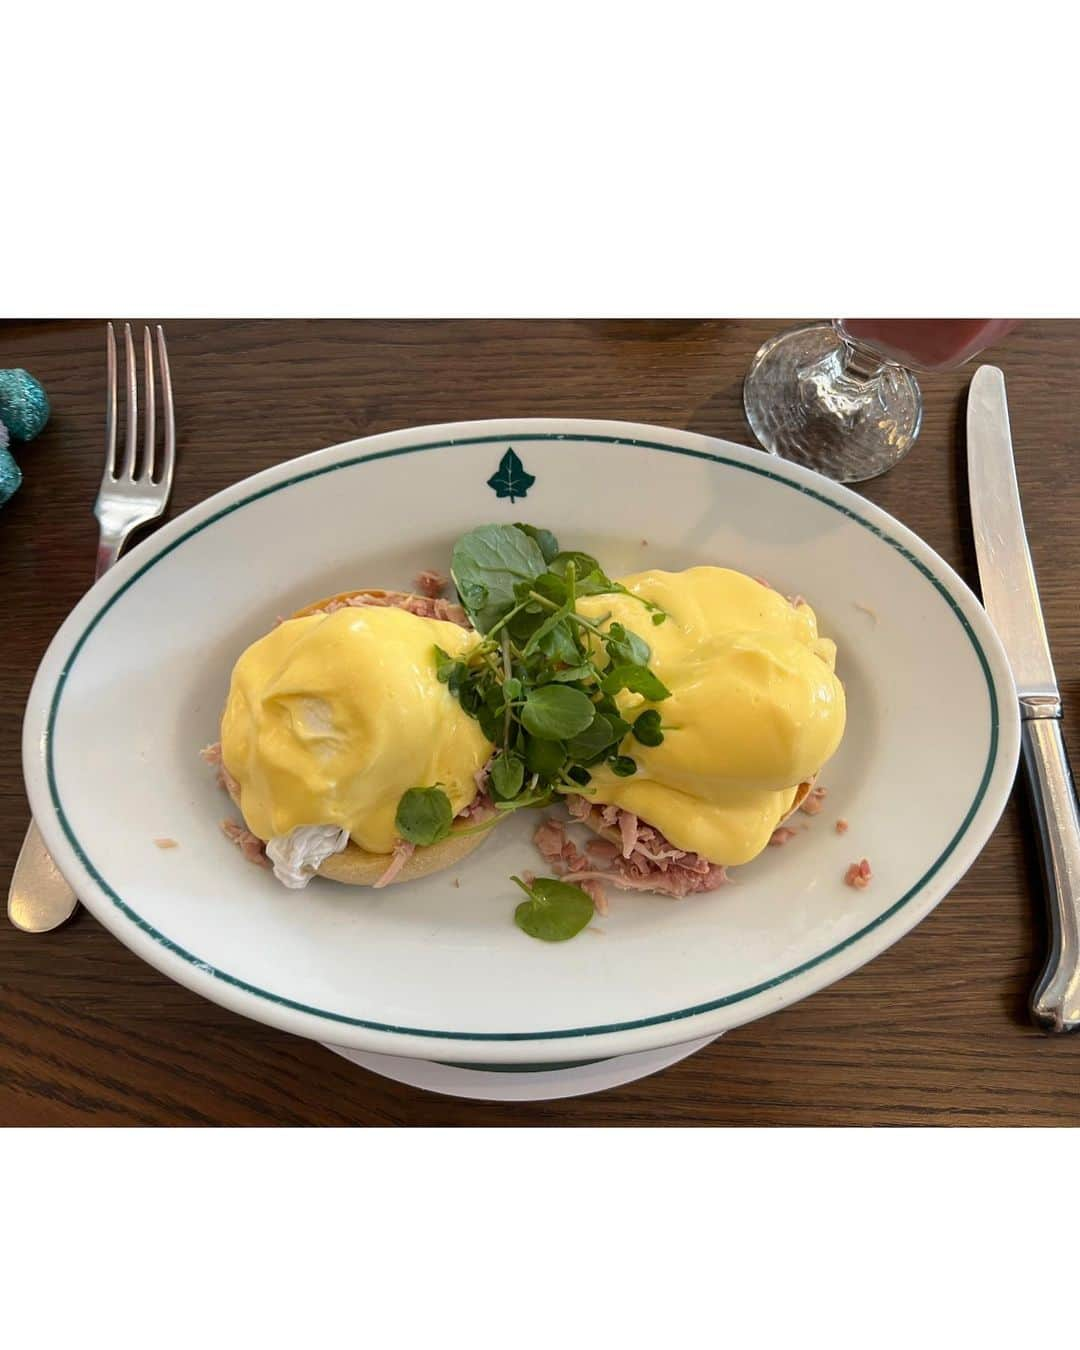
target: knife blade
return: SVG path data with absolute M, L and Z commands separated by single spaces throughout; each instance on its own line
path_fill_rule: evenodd
M 1021 701 L 1037 699 L 1060 703 L 1059 695 L 1023 519 L 1012 444 L 1004 377 L 999 368 L 985 365 L 978 369 L 970 384 L 967 418 L 970 499 L 980 580 L 985 607 L 1005 647 Z
M 994 366 L 981 366 L 970 383 L 967 416 L 967 443 L 970 502 L 983 603 L 1004 645 L 1016 685 L 1022 721 L 1023 760 L 1040 843 L 1050 929 L 1050 951 L 1030 998 L 1033 1019 L 1047 1030 L 1064 1031 L 1080 1028 L 1080 813 L 1060 723 L 1062 707 L 1026 535 L 1017 480 L 1003 373 Z

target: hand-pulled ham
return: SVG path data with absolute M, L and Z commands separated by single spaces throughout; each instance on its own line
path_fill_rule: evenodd
M 869 885 L 873 875 L 868 860 L 864 858 L 860 861 L 849 866 L 844 877 L 845 884 L 857 889 L 865 889 Z
M 423 595 L 433 599 L 440 598 L 444 593 L 449 580 L 447 576 L 433 569 L 425 569 L 418 574 L 415 580 L 415 584 L 418 592 Z
M 769 846 L 776 847 L 782 846 L 797 836 L 797 831 L 787 826 L 781 826 L 776 828 L 769 840 Z
M 593 806 L 585 799 L 575 795 L 567 798 L 567 806 L 574 820 L 618 831 L 622 847 L 607 839 L 589 841 L 584 856 L 566 835 L 565 828 L 558 820 L 546 819 L 533 835 L 535 844 L 556 873 L 566 881 L 584 886 L 588 882 L 610 883 L 623 889 L 648 890 L 677 897 L 714 890 L 727 881 L 725 870 L 697 854 L 676 848 L 655 827 L 642 824 L 634 814 L 612 806 Z
M 824 808 L 824 801 L 827 795 L 827 789 L 823 787 L 813 787 L 801 804 L 799 809 L 805 814 L 813 816 L 819 814 Z
M 478 794 L 473 801 L 458 813 L 456 820 L 465 821 L 474 825 L 483 823 L 491 818 L 497 813 L 493 800 L 487 792 L 482 790 Z
M 454 623 L 462 627 L 469 627 L 464 609 L 460 605 L 429 595 L 407 595 L 403 593 L 391 593 L 383 595 L 360 593 L 345 599 L 333 599 L 324 608 L 311 612 L 330 614 L 347 607 L 394 607 L 423 618 L 430 618 Z
M 597 914 L 601 917 L 607 917 L 611 911 L 604 883 L 598 876 L 588 877 L 583 876 L 575 881 L 593 900 Z
M 413 843 L 406 841 L 401 841 L 395 845 L 391 855 L 391 861 L 387 868 L 373 885 L 373 889 L 382 888 L 394 881 L 407 861 L 412 855 L 416 847 Z
M 266 855 L 264 842 L 240 823 L 230 818 L 225 818 L 219 824 L 226 837 L 238 847 L 248 861 L 270 870 L 271 864 Z
M 239 804 L 240 796 L 240 785 L 224 765 L 222 758 L 222 750 L 220 741 L 205 747 L 200 753 L 201 758 L 208 764 L 217 767 L 217 781 L 219 786 L 226 790 L 235 803 Z

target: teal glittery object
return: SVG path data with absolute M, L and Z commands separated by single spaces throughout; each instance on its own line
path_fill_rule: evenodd
M 44 388 L 36 379 L 23 369 L 0 370 L 0 419 L 5 423 L 11 438 L 20 441 L 30 441 L 40 433 L 47 423 L 50 413 L 50 407 Z
M 0 448 L 0 505 L 4 504 L 13 496 L 21 484 L 22 480 L 22 474 L 16 462 L 7 448 Z

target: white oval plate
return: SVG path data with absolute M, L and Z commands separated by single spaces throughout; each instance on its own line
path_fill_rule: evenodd
M 546 419 L 456 424 L 397 432 L 324 450 L 239 482 L 163 528 L 96 584 L 63 625 L 42 661 L 25 714 L 24 767 L 32 809 L 56 862 L 91 911 L 127 945 L 172 978 L 236 1011 L 303 1036 L 363 1050 L 443 1061 L 541 1064 L 621 1055 L 713 1035 L 802 998 L 870 960 L 924 917 L 970 866 L 999 818 L 1016 769 L 1019 721 L 1007 661 L 980 605 L 950 568 L 906 528 L 850 491 L 760 452 L 684 432 L 621 423 Z M 406 587 L 422 566 L 446 567 L 452 540 L 474 524 L 525 519 L 552 528 L 566 544 L 599 554 L 614 575 L 645 566 L 733 565 L 813 602 L 824 632 L 837 639 L 850 708 L 846 739 L 824 776 L 829 808 L 792 842 L 736 872 L 736 885 L 682 901 L 613 892 L 612 914 L 566 945 L 530 941 L 514 927 L 511 872 L 538 864 L 529 840 L 536 818 L 514 818 L 456 871 L 376 893 L 319 882 L 297 894 L 245 862 L 218 830 L 228 805 L 196 751 L 214 738 L 232 661 L 282 613 L 349 586 Z M 863 892 L 841 882 L 848 863 L 867 855 L 876 877 Z M 176 838 L 179 848 L 159 851 L 156 836 Z M 833 831 L 838 815 L 851 821 L 846 837 Z M 511 447 L 523 470 L 506 476 Z

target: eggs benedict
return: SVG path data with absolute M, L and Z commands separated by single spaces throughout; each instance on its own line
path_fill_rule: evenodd
M 485 833 L 458 834 L 493 812 L 482 790 L 483 772 L 493 749 L 476 720 L 468 716 L 437 675 L 435 649 L 464 660 L 480 638 L 462 625 L 461 610 L 445 601 L 393 592 L 365 591 L 334 597 L 303 609 L 247 648 L 235 664 L 221 724 L 220 761 L 223 781 L 244 817 L 246 839 L 260 841 L 277 877 L 289 887 L 303 886 L 316 873 L 347 884 L 380 885 L 419 877 L 453 864 L 482 842 Z M 394 817 L 403 793 L 428 785 L 438 785 L 449 800 L 456 828 L 438 844 L 420 848 L 401 838 Z
M 604 631 L 617 624 L 649 645 L 649 667 L 670 695 L 654 704 L 626 688 L 616 696 L 621 716 L 629 723 L 655 707 L 653 744 L 628 736 L 620 749 L 632 768 L 627 774 L 620 759 L 595 765 L 587 794 L 569 801 L 570 812 L 604 837 L 618 851 L 606 860 L 618 865 L 611 881 L 683 894 L 719 885 L 725 867 L 748 863 L 767 846 L 776 829 L 803 801 L 820 769 L 836 751 L 845 728 L 845 695 L 835 672 L 836 644 L 819 635 L 815 613 L 804 601 L 792 602 L 756 579 L 725 567 L 699 566 L 680 572 L 653 570 L 622 578 L 622 591 L 580 598 L 576 610 Z M 651 612 L 668 616 L 660 625 L 649 620 Z

